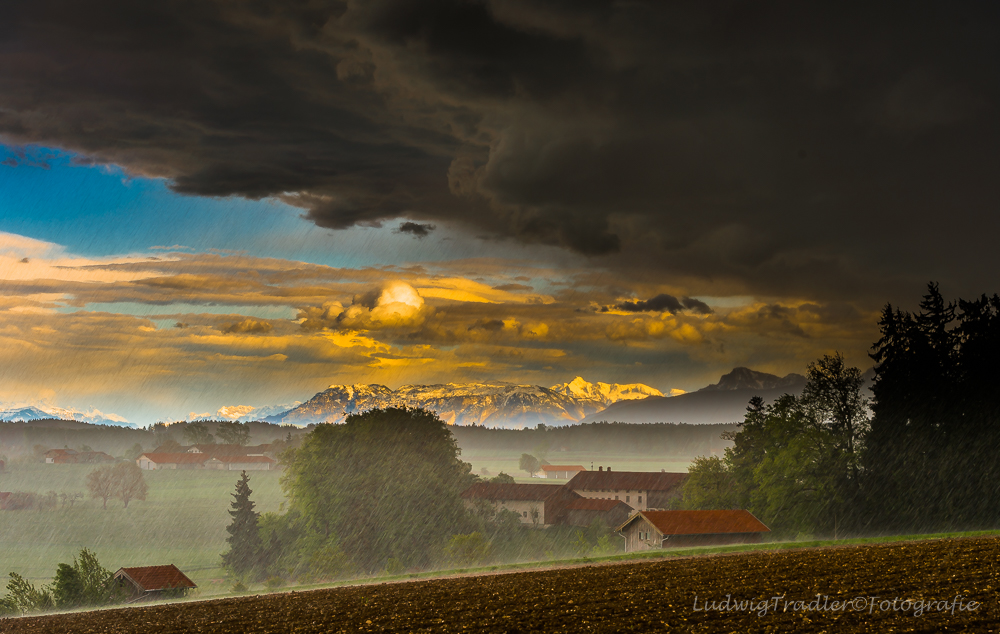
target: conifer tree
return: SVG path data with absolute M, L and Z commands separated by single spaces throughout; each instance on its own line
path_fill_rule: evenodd
M 230 550 L 222 555 L 223 566 L 238 577 L 243 578 L 256 572 L 258 558 L 261 554 L 262 544 L 258 531 L 258 514 L 254 509 L 255 504 L 250 498 L 252 491 L 249 486 L 249 476 L 243 470 L 238 481 L 229 513 L 233 519 L 227 530 L 230 536 L 226 540 L 230 545 Z

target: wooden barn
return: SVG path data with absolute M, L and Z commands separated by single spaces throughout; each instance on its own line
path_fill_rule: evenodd
M 113 574 L 113 581 L 125 594 L 127 602 L 146 601 L 183 596 L 188 590 L 198 587 L 174 565 L 167 565 L 141 567 L 121 568 Z
M 659 548 L 758 543 L 769 529 L 747 510 L 671 510 L 667 511 L 639 511 L 617 527 L 616 531 L 625 538 L 626 552 Z

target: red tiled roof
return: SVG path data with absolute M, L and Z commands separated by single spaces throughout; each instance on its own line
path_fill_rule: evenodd
M 611 510 L 619 505 L 625 505 L 625 503 L 619 500 L 594 499 L 580 498 L 569 502 L 566 507 L 569 510 L 607 511 Z
M 645 517 L 662 535 L 670 535 L 721 534 L 770 532 L 768 528 L 748 511 L 744 510 L 676 510 L 672 511 L 642 511 L 633 516 L 617 530 L 620 530 L 641 516 Z
M 172 452 L 170 453 L 143 453 L 140 458 L 144 457 L 157 464 L 202 464 L 210 457 L 206 454 L 176 453 Z
M 581 490 L 598 491 L 605 490 L 668 491 L 680 486 L 687 477 L 688 473 L 646 472 L 580 471 L 565 485 L 574 490 Z
M 544 465 L 540 468 L 544 471 L 584 471 L 585 467 L 578 465 Z
M 563 489 L 563 485 L 547 484 L 512 484 L 481 482 L 472 485 L 460 495 L 465 499 L 516 500 L 533 501 L 531 500 L 544 500 L 559 492 Z
M 125 576 L 144 592 L 179 588 L 193 588 L 198 587 L 174 565 L 170 565 L 124 568 L 119 569 L 115 574 L 115 578 Z
M 210 458 L 208 461 L 215 460 L 224 463 L 276 463 L 276 461 L 266 456 L 254 455 L 217 455 Z

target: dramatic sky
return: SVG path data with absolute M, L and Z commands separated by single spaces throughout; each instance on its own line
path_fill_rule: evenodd
M 9 0 L 0 11 L 0 401 L 100 408 L 142 424 L 236 404 L 265 405 L 306 398 L 332 383 L 501 380 L 549 385 L 581 375 L 592 381 L 641 382 L 663 390 L 700 388 L 738 364 L 784 375 L 835 349 L 865 368 L 879 309 L 888 301 L 912 310 L 930 279 L 950 298 L 998 291 L 1000 173 L 1000 22 L 996 3 L 941 3 L 931 10 L 910 4 L 722 3 L 472 0 L 194 0 Z

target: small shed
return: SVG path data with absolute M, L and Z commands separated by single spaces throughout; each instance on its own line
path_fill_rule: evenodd
M 638 511 L 615 530 L 626 539 L 626 552 L 656 548 L 702 546 L 732 544 L 759 543 L 765 533 L 771 530 L 747 510 L 670 510 L 666 511 Z
M 121 568 L 113 574 L 113 582 L 125 592 L 128 602 L 153 600 L 183 596 L 189 590 L 197 587 L 190 579 L 173 564 L 156 566 Z

